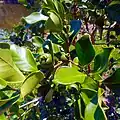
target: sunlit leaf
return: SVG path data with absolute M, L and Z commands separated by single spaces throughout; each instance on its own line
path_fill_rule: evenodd
M 48 17 L 43 15 L 43 14 L 40 13 L 42 12 L 33 12 L 33 13 L 26 17 L 21 18 L 29 24 L 34 24 L 43 20 L 47 20 L 48 18 Z
M 105 115 L 104 112 L 103 110 L 102 112 L 102 110 L 98 103 L 98 97 L 96 94 L 86 107 L 85 112 L 85 119 L 83 120 L 107 120 Z
M 55 74 L 55 78 L 54 78 L 53 82 L 66 85 L 76 83 L 76 82 L 83 83 L 85 79 L 86 75 L 86 74 L 79 72 L 76 68 L 72 67 L 62 67 L 58 69 Z
M 36 63 L 30 50 L 26 49 L 27 48 L 17 46 L 15 45 L 11 45 L 11 48 L 12 58 L 18 68 L 23 71 L 28 71 L 32 72 L 33 71 L 37 71 L 38 70 L 37 67 Z
M 1 116 L 0 114 L 0 120 L 7 120 L 7 119 L 3 113 Z
M 61 18 L 64 18 L 64 15 L 65 11 L 63 6 L 62 3 L 59 2 L 59 1 L 55 1 L 53 2 L 57 11 Z
M 53 11 L 49 11 L 50 16 L 49 14 L 49 19 L 47 20 L 45 25 L 46 29 L 47 29 L 53 32 L 61 32 L 63 28 L 63 24 L 62 20 L 58 14 Z
M 31 92 L 32 92 L 32 91 L 40 81 L 44 78 L 44 74 L 41 72 L 33 72 L 35 73 L 31 73 L 25 80 L 22 86 L 21 87 L 21 96 L 24 97 Z
M 53 10 L 56 11 L 56 10 L 53 0 L 44 0 L 43 3 L 42 9 L 43 8 L 44 9 L 45 8 L 49 10 Z
M 1 78 L 9 82 L 21 82 L 26 78 L 24 76 L 19 70 L 13 62 L 11 54 L 11 51 L 6 49 L 0 49 L 0 78 Z
M 87 88 L 95 90 L 99 89 L 98 88 L 98 83 L 91 78 L 90 77 L 86 77 L 83 83 L 81 84 L 82 88 Z

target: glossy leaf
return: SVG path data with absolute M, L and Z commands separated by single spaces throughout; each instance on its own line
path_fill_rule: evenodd
M 114 48 L 103 48 L 103 52 L 99 54 L 95 57 L 94 64 L 94 72 L 99 72 L 99 73 L 105 70 L 108 64 L 108 60 L 111 52 L 113 49 Z
M 97 95 L 96 94 L 86 107 L 85 112 L 85 119 L 83 120 L 107 120 L 103 110 L 101 108 L 98 103 L 98 97 L 100 96 Z
M 64 15 L 65 11 L 63 6 L 62 3 L 59 2 L 59 1 L 55 1 L 53 2 L 58 14 L 60 15 L 60 17 L 64 19 Z
M 56 44 L 53 43 L 52 45 L 53 47 L 53 53 L 57 53 L 60 52 L 60 46 Z
M 56 11 L 56 10 L 53 0 L 44 0 L 43 3 L 44 1 L 42 8 L 44 9 L 45 8 L 49 10 L 53 10 Z
M 21 96 L 24 97 L 31 92 L 32 92 L 32 91 L 40 81 L 44 78 L 44 74 L 41 72 L 33 72 L 35 73 L 31 73 L 25 80 L 22 86 L 21 87 Z
M 87 88 L 81 88 L 81 92 L 85 93 L 90 100 L 96 95 L 97 91 L 93 89 Z
M 79 72 L 76 68 L 72 67 L 62 67 L 58 69 L 55 74 L 55 78 L 54 78 L 53 82 L 66 85 L 71 84 L 78 82 L 79 83 L 83 83 L 85 79 L 86 75 L 86 74 Z
M 97 120 L 107 120 L 107 119 L 104 112 L 99 105 L 98 105 L 94 115 L 94 119 Z
M 81 84 L 82 88 L 87 88 L 95 90 L 99 89 L 98 88 L 98 83 L 91 78 L 90 77 L 86 77 L 83 83 Z
M 82 100 L 83 98 L 83 100 L 86 106 L 90 101 L 90 100 L 88 96 L 87 97 L 86 93 L 82 92 L 80 93 Z
M 73 32 L 69 39 L 70 39 L 71 42 L 79 32 L 81 28 L 82 23 L 81 20 L 72 20 L 70 23 L 71 28 L 70 31 Z
M 120 22 L 120 11 L 119 13 L 120 9 L 120 1 L 113 1 L 107 6 L 106 10 L 108 14 L 108 18 L 112 21 L 115 21 Z
M 95 51 L 90 41 L 90 39 L 89 35 L 85 35 L 81 37 L 76 43 L 75 48 L 76 46 L 76 51 L 79 61 L 81 65 L 86 65 L 90 63 L 93 59 L 95 55 Z
M 37 68 L 37 67 L 36 63 L 30 50 L 26 49 L 27 48 L 17 46 L 15 45 L 11 45 L 12 58 L 18 68 L 23 71 L 29 71 L 30 72 L 39 70 Z
M 49 15 L 50 13 L 49 18 L 48 20 L 47 20 L 45 24 L 45 28 L 51 31 L 52 32 L 61 32 L 63 28 L 63 24 L 62 20 L 58 14 L 53 11 L 49 11 Z
M 42 12 L 33 12 L 33 13 L 26 17 L 23 17 L 23 20 L 27 22 L 26 23 L 30 24 L 34 24 L 43 20 L 47 20 L 48 18 L 48 17 L 43 15 L 43 14 L 40 13 Z
M 95 120 L 94 117 L 94 115 L 98 105 L 98 100 L 97 96 L 95 96 L 86 107 L 85 112 L 85 120 Z
M 11 51 L 6 49 L 0 49 L 0 78 L 1 78 L 7 81 L 8 82 L 21 82 L 26 78 L 24 76 L 19 70 L 13 62 L 11 54 Z

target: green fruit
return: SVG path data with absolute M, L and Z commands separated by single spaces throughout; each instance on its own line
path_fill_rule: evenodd
M 62 61 L 68 61 L 69 57 L 69 55 L 64 53 L 62 53 L 60 59 Z
M 45 53 L 44 54 L 40 56 L 39 63 L 40 61 L 40 67 L 44 69 L 46 69 L 52 67 L 53 67 L 53 63 L 51 54 Z

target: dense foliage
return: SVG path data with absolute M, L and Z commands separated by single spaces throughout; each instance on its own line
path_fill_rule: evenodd
M 31 0 L 23 1 L 19 0 L 19 4 L 20 2 L 33 11 L 30 15 L 21 19 L 21 23 L 10 32 L 5 32 L 3 37 L 0 41 L 0 119 L 4 120 L 8 119 L 13 120 L 108 120 L 116 120 L 120 119 L 120 95 L 119 91 L 120 77 L 120 52 L 119 48 L 120 38 L 120 11 L 119 13 L 120 3 L 118 0 L 82 0 L 49 0 L 35 1 Z

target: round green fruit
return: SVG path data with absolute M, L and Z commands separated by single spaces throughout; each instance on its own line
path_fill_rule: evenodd
M 45 53 L 44 54 L 40 56 L 39 63 L 40 61 L 40 67 L 44 69 L 46 69 L 52 67 L 53 67 L 53 63 L 51 54 Z

